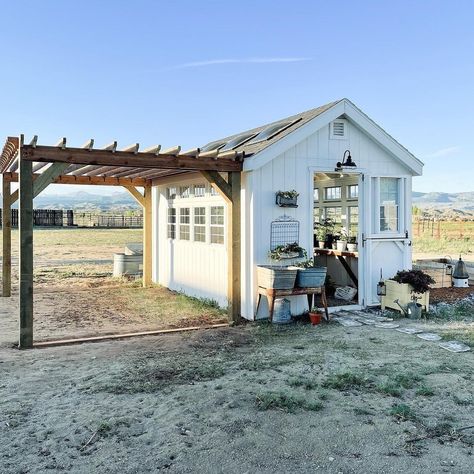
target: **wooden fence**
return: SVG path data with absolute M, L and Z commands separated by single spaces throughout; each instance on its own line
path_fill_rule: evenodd
M 33 212 L 33 222 L 34 226 L 43 227 L 84 227 L 107 228 L 142 228 L 143 224 L 143 216 L 139 211 L 132 213 L 115 213 L 105 212 L 101 213 L 81 212 L 70 210 L 57 210 L 35 209 Z M 12 209 L 11 213 L 12 227 L 18 227 L 18 209 Z M 3 221 L 2 209 L 0 209 L 0 226 Z
M 455 239 L 474 238 L 474 221 L 472 220 L 447 221 L 430 218 L 422 218 L 413 220 L 413 235 L 416 237 L 432 237 L 436 239 L 446 238 Z

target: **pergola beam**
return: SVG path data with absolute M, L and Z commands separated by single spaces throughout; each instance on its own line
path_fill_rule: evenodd
M 62 175 L 54 180 L 54 184 L 102 185 L 119 186 L 143 186 L 150 184 L 149 180 L 141 178 L 119 178 L 96 176 L 80 176 Z M 19 178 L 17 173 L 5 173 L 2 175 L 12 182 L 18 182 Z M 36 179 L 43 174 L 35 174 L 33 179 Z
M 126 151 L 98 150 L 86 150 L 82 148 L 62 148 L 47 146 L 39 146 L 33 147 L 25 144 L 22 148 L 22 154 L 27 161 L 44 162 L 60 162 L 72 165 L 83 165 L 116 166 L 120 167 L 180 170 L 188 170 L 238 171 L 242 170 L 242 161 L 234 158 L 238 157 L 235 153 L 230 156 L 214 159 L 200 156 L 192 156 L 161 153 L 157 155 L 153 153 L 135 153 Z M 179 152 L 177 147 L 169 151 L 174 153 Z

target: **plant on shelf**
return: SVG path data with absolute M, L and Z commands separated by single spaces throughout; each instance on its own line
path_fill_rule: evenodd
M 330 218 L 324 218 L 319 222 L 314 224 L 317 230 L 318 238 L 320 242 L 324 241 L 324 248 L 331 248 L 334 237 L 333 232 L 334 234 L 335 222 Z
M 326 229 L 323 227 L 317 227 L 315 234 L 317 242 L 317 247 L 322 248 L 324 248 L 324 244 L 326 239 Z
M 295 242 L 290 244 L 280 245 L 276 247 L 268 253 L 269 258 L 276 261 L 279 261 L 283 259 L 300 258 L 307 258 L 307 254 L 306 250 L 299 246 L 297 242 Z
M 298 207 L 297 203 L 297 199 L 299 195 L 299 193 L 295 190 L 291 190 L 289 191 L 278 191 L 276 194 L 276 204 L 280 207 Z
M 412 288 L 412 293 L 422 294 L 430 290 L 430 285 L 435 283 L 434 279 L 431 276 L 420 270 L 402 270 L 397 272 L 397 273 L 391 280 L 395 281 L 399 283 L 409 284 Z M 413 295 L 413 299 L 418 299 L 417 295 Z
M 347 230 L 345 227 L 341 227 L 339 235 L 337 241 L 336 247 L 338 251 L 346 251 L 348 235 Z
M 350 252 L 357 252 L 357 237 L 355 236 L 350 235 L 348 238 L 347 243 L 347 250 Z

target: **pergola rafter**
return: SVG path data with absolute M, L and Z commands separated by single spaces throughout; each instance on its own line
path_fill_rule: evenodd
M 94 140 L 90 139 L 81 147 L 68 147 L 66 138 L 62 138 L 55 146 L 38 145 L 36 135 L 28 145 L 21 137 L 8 137 L 0 156 L 0 169 L 3 179 L 3 292 L 3 296 L 11 296 L 11 206 L 19 196 L 20 285 L 20 348 L 33 348 L 33 199 L 50 184 L 69 184 L 123 186 L 143 208 L 144 223 L 143 234 L 143 284 L 148 287 L 152 282 L 152 187 L 153 179 L 190 172 L 200 172 L 226 201 L 228 212 L 227 222 L 228 242 L 228 286 L 229 320 L 236 323 L 240 318 L 240 201 L 242 164 L 244 152 L 228 151 L 220 153 L 216 150 L 201 152 L 199 147 L 182 152 L 180 145 L 163 150 L 159 144 L 140 151 L 138 142 L 119 150 L 116 140 L 103 148 L 94 148 Z M 11 191 L 11 182 L 19 182 L 19 188 L 16 192 Z M 144 188 L 142 193 L 136 188 Z

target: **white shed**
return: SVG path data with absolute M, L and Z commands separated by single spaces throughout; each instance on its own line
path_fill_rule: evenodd
M 357 295 L 352 303 L 356 308 L 380 304 L 376 291 L 381 271 L 384 277 L 392 277 L 398 270 L 411 268 L 411 207 L 412 177 L 421 175 L 423 164 L 346 98 L 284 119 L 207 144 L 200 151 L 237 150 L 245 153 L 241 183 L 241 316 L 250 320 L 268 316 L 266 303 L 261 305 L 256 316 L 257 265 L 272 263 L 268 258 L 272 236 L 272 224 L 283 218 L 293 223 L 299 245 L 329 268 L 328 272 L 337 285 L 357 287 Z M 197 171 L 176 173 L 153 180 L 153 281 L 167 287 L 193 296 L 215 300 L 222 306 L 227 305 L 226 213 L 224 200 Z M 358 243 L 358 251 L 341 253 L 315 247 L 315 228 L 324 218 L 331 218 L 339 228 L 343 227 L 355 237 Z M 298 192 L 298 208 L 283 208 L 276 205 L 276 192 L 294 190 Z M 292 312 L 297 315 L 307 309 L 306 298 L 299 296 L 292 299 Z M 356 166 L 339 166 L 349 154 Z

